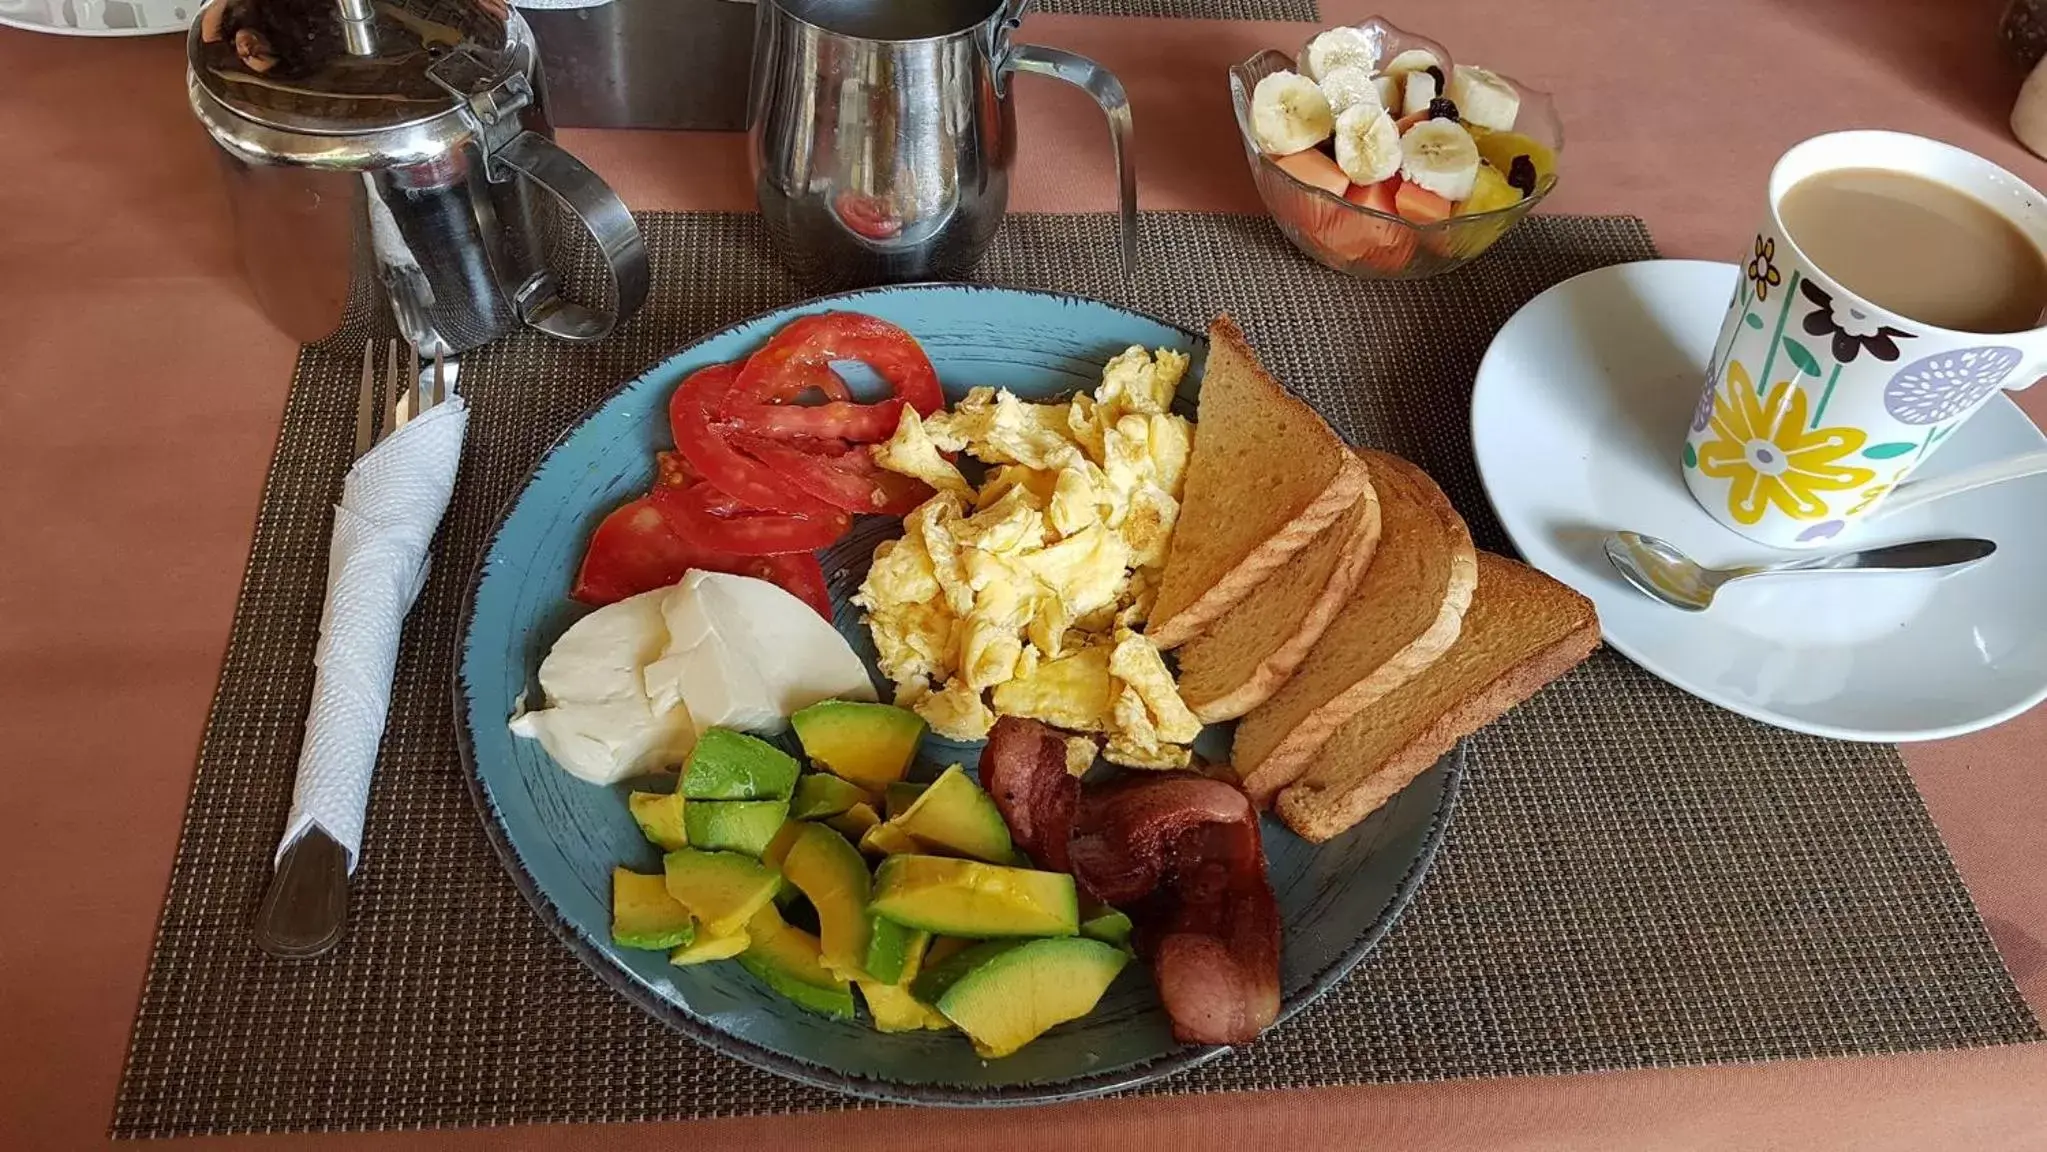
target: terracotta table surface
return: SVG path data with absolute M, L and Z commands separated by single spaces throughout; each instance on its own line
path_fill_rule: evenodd
M 67 1149 L 102 1143 L 294 358 L 293 345 L 267 327 L 238 280 L 212 160 L 183 103 L 179 40 L 73 41 L 0 28 L 0 490 L 0 773 L 0 1148 Z M 1831 128 L 1883 125 L 1946 138 L 2047 184 L 2047 167 L 2012 143 L 2002 122 L 2021 77 L 1994 47 L 1995 0 L 1718 0 L 1433 0 L 1386 0 L 1386 15 L 1558 94 L 1571 141 L 1554 211 L 1639 213 L 1667 255 L 1733 259 L 1749 235 L 1770 161 L 1794 140 Z M 199 1144 L 366 1148 L 784 1147 L 812 1139 L 839 1148 L 953 1146 L 1000 1125 L 1006 1147 L 1242 1148 L 1377 1144 L 1406 1148 L 2047 1147 L 2047 1047 L 1870 1059 L 1081 1105 L 1011 1114 L 891 1112 L 709 1123 L 203 1141 Z M 1143 203 L 1150 208 L 1256 210 L 1227 107 L 1222 67 L 1262 46 L 1297 47 L 1306 26 L 1033 17 L 1024 37 L 1082 51 L 1118 71 L 1134 99 Z M 1906 750 L 1907 761 L 2012 971 L 2037 1011 L 2047 998 L 2047 788 L 2037 749 L 2047 742 L 2047 709 L 1988 732 Z M 639 208 L 748 208 L 741 138 L 725 135 L 568 131 L 562 137 Z M 1022 155 L 1013 208 L 1105 210 L 1112 205 L 1106 131 L 1081 94 L 1028 77 L 1020 85 Z M 1331 20 L 1368 15 L 1366 0 L 1323 0 Z M 2036 419 L 2047 414 L 2045 387 L 2024 400 Z

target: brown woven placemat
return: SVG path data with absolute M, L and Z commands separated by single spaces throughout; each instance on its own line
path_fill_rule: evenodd
M 462 384 L 474 407 L 464 469 L 402 657 L 353 900 L 351 936 L 322 960 L 288 964 L 259 954 L 247 936 L 285 810 L 311 674 L 331 501 L 349 453 L 362 328 L 301 353 L 112 1125 L 117 1136 L 729 1116 L 860 1106 L 718 1057 L 653 1022 L 579 966 L 527 908 L 486 843 L 460 774 L 448 703 L 456 606 L 498 512 L 547 444 L 593 401 L 697 334 L 795 299 L 751 216 L 658 213 L 645 218 L 656 288 L 644 313 L 603 346 L 579 349 L 520 335 L 467 359 Z M 1755 724 L 1682 695 L 1615 656 L 1603 654 L 1478 736 L 1458 814 L 1418 898 L 1383 946 L 1332 992 L 1254 1046 L 1150 1090 L 1181 1093 L 1754 1060 L 2021 1042 L 2042 1035 L 2002 965 L 1894 750 L 1797 736 Z M 1110 217 L 1015 216 L 981 270 L 987 280 L 1098 295 L 1197 327 L 1220 309 L 1236 315 L 1278 375 L 1314 401 L 1348 437 L 1415 458 L 1444 484 L 1487 547 L 1505 543 L 1477 485 L 1464 415 L 1473 371 L 1494 330 L 1539 290 L 1588 268 L 1655 255 L 1642 224 L 1627 218 L 1534 218 L 1467 270 L 1420 284 L 1361 284 L 1309 264 L 1263 218 L 1158 213 L 1144 217 L 1143 274 L 1128 288 L 1112 273 Z
M 1320 18 L 1317 0 L 1039 0 L 1033 7 L 1034 12 L 1080 15 L 1192 19 L 1317 22 Z

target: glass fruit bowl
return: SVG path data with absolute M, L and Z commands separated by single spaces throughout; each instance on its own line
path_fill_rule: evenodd
M 1297 70 L 1295 58 L 1268 49 L 1229 69 L 1236 121 L 1260 198 L 1284 235 L 1304 253 L 1324 265 L 1353 276 L 1375 279 L 1410 279 L 1436 275 L 1457 268 L 1485 251 L 1543 200 L 1555 186 L 1564 136 L 1551 95 L 1502 76 L 1521 98 L 1513 129 L 1551 153 L 1549 171 L 1539 171 L 1533 192 L 1508 207 L 1423 224 L 1375 210 L 1295 178 L 1260 149 L 1251 130 L 1251 98 L 1258 81 L 1275 72 Z M 1404 31 L 1375 16 L 1356 27 L 1377 43 L 1377 61 L 1385 62 L 1404 51 L 1421 47 L 1435 54 L 1447 71 L 1455 66 L 1454 56 L 1439 43 Z

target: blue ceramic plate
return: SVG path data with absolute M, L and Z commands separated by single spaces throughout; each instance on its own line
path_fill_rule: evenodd
M 626 386 L 593 409 L 547 453 L 486 547 L 464 619 L 455 701 L 470 782 L 488 833 L 514 878 L 546 923 L 603 979 L 657 1017 L 719 1051 L 798 1080 L 863 1096 L 929 1104 L 976 1105 L 1046 1102 L 1106 1093 L 1192 1068 L 1225 1050 L 1175 1044 L 1142 964 L 1132 964 L 1089 1017 L 1059 1027 L 1007 1059 L 982 1061 L 957 1032 L 884 1035 L 864 1024 L 811 1016 L 772 993 L 733 962 L 673 968 L 661 952 L 615 948 L 609 939 L 609 873 L 615 864 L 656 872 L 660 860 L 628 815 L 624 789 L 586 785 L 554 767 L 536 743 L 511 737 L 505 725 L 550 645 L 582 611 L 566 597 L 588 535 L 607 511 L 650 486 L 655 450 L 668 447 L 666 404 L 675 384 L 698 367 L 741 358 L 796 315 L 847 308 L 884 317 L 918 336 L 952 399 L 978 384 L 1005 387 L 1032 401 L 1059 398 L 1096 385 L 1105 360 L 1132 344 L 1181 348 L 1198 356 L 1180 397 L 1192 409 L 1205 341 L 1193 333 L 1131 311 L 1081 298 L 976 286 L 920 285 L 853 293 L 765 315 L 707 337 Z M 1457 790 L 1462 753 L 1454 753 L 1366 822 L 1336 841 L 1316 848 L 1268 820 L 1264 841 L 1283 920 L 1283 1015 L 1295 1012 L 1341 977 L 1380 939 L 1407 901 L 1433 854 Z M 872 646 L 847 598 L 859 586 L 873 545 L 898 530 L 897 521 L 866 517 L 823 558 L 839 628 L 872 665 Z M 927 740 L 921 769 L 977 762 L 978 748 Z M 1212 728 L 1199 746 L 1220 759 L 1228 732 Z

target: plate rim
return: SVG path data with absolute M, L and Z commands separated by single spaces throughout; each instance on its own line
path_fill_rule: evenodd
M 791 1056 L 717 1028 L 633 978 L 565 919 L 524 862 L 485 780 L 471 738 L 465 665 L 476 615 L 476 599 L 490 558 L 511 516 L 546 463 L 606 406 L 650 375 L 706 343 L 772 317 L 866 296 L 910 292 L 989 291 L 1040 296 L 1114 309 L 1185 334 L 1199 347 L 1206 347 L 1205 335 L 1140 310 L 1076 293 L 973 282 L 921 281 L 812 296 L 708 331 L 675 348 L 586 407 L 538 455 L 517 488 L 502 504 L 493 526 L 470 565 L 458 612 L 450 682 L 453 723 L 465 786 L 497 860 L 539 919 L 589 973 L 653 1018 L 719 1054 L 793 1081 L 857 1098 L 889 1103 L 981 1109 L 1044 1105 L 1094 1098 L 1141 1086 L 1200 1067 L 1234 1050 L 1226 1045 L 1183 1045 L 1154 1059 L 1102 1073 L 1000 1087 L 973 1089 L 941 1084 L 909 1084 L 848 1073 Z M 1441 795 L 1422 834 L 1418 850 L 1375 921 L 1282 1006 L 1271 1027 L 1278 1028 L 1329 991 L 1377 947 L 1404 916 L 1434 864 L 1459 804 L 1469 772 L 1470 737 L 1455 743 L 1428 771 L 1443 773 Z
M 1602 641 L 1651 675 L 1702 702 L 1764 724 L 1807 735 L 1850 742 L 1880 744 L 1915 743 L 1959 737 L 1999 725 L 2047 701 L 2047 677 L 2020 700 L 1971 719 L 1933 727 L 1899 728 L 1850 727 L 1819 722 L 1761 705 L 1708 695 L 1641 654 L 1637 645 L 1612 634 L 1602 620 Z M 1540 300 L 1579 282 L 1608 276 L 1625 277 L 1639 265 L 1710 268 L 1738 277 L 1741 266 L 1731 262 L 1690 258 L 1658 258 L 1621 262 L 1587 270 L 1551 285 L 1516 309 L 1493 335 L 1475 373 L 1467 421 L 1476 469 L 1488 503 L 1512 544 L 1525 558 L 1524 527 L 1505 514 L 1494 483 L 1478 450 L 1481 396 L 1487 394 L 1488 372 L 1505 329 Z M 2001 402 L 2046 447 L 2047 433 L 2021 411 L 2006 389 L 1992 403 Z M 1541 569 L 1582 594 L 1591 595 L 1564 574 Z

